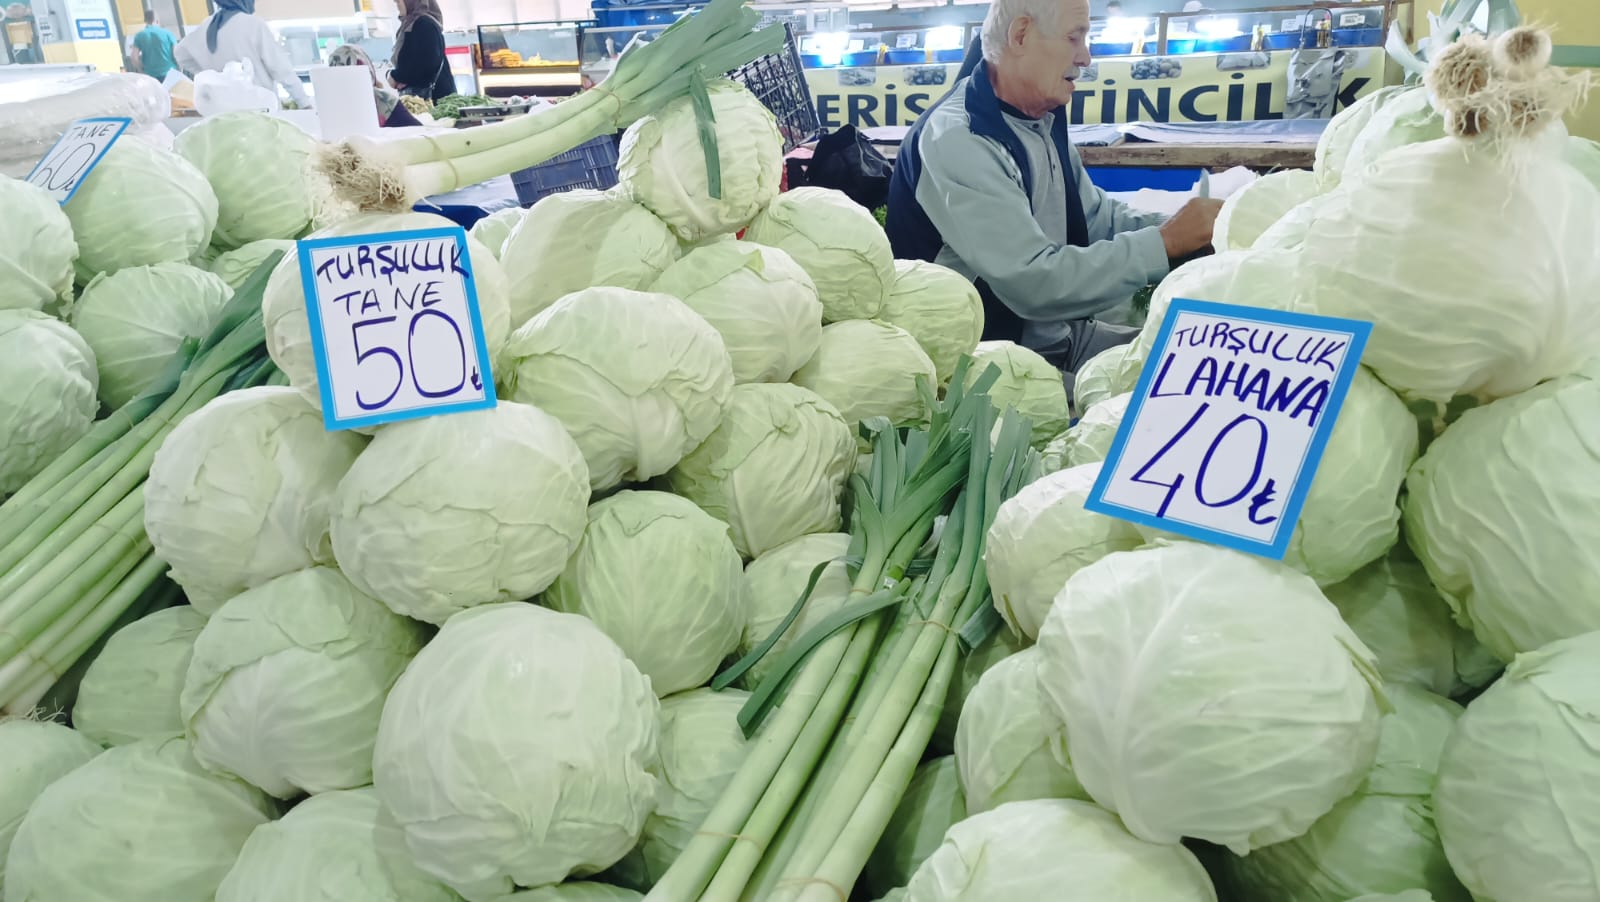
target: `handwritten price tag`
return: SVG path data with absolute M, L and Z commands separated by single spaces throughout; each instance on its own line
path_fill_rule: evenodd
M 68 202 L 105 154 L 131 124 L 131 119 L 126 117 L 83 118 L 72 123 L 24 180 L 48 191 L 61 205 Z
M 465 233 L 460 227 L 299 241 L 298 252 L 318 372 L 325 425 L 331 430 L 370 426 L 411 418 L 494 407 L 496 399 Z
M 1370 323 L 1180 299 L 1172 301 L 1101 473 L 1085 505 L 1087 509 L 1207 542 L 1281 560 L 1372 328 Z

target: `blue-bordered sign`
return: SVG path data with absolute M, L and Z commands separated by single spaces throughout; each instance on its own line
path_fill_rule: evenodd
M 101 18 L 74 19 L 77 35 L 80 40 L 102 40 L 111 38 L 110 20 Z
M 1372 325 L 1366 322 L 1177 298 L 1170 305 L 1105 463 L 1085 505 L 1087 509 L 1207 542 L 1275 559 L 1283 558 L 1323 452 L 1360 361 Z
M 132 123 L 129 117 L 97 117 L 78 120 L 72 123 L 28 175 L 25 180 L 48 191 L 61 204 L 67 203 L 114 143 Z
M 331 430 L 371 426 L 413 418 L 494 407 L 496 397 L 464 229 L 456 227 L 303 240 L 297 246 L 326 427 Z

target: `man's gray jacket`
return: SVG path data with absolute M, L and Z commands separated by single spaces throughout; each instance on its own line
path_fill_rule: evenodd
M 897 258 L 932 260 L 972 278 L 985 297 L 987 339 L 1015 340 L 1051 357 L 1066 352 L 1087 319 L 1124 301 L 1168 272 L 1169 263 L 1158 227 L 1165 217 L 1137 214 L 1091 184 L 1077 151 L 1067 139 L 1067 111 L 1062 107 L 1037 120 L 1025 116 L 996 97 L 984 63 L 969 78 L 959 81 L 945 98 L 921 116 L 900 148 L 890 186 L 887 227 Z

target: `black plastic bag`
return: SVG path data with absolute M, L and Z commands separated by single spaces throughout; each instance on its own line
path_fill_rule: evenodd
M 839 190 L 870 211 L 886 205 L 892 164 L 867 138 L 851 125 L 846 125 L 838 130 L 823 136 L 818 142 L 801 181 L 791 178 L 791 188 L 801 184 Z

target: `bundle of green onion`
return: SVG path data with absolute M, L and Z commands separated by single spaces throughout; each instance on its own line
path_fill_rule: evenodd
M 620 57 L 611 75 L 600 85 L 552 107 L 494 124 L 447 134 L 386 141 L 355 137 L 324 149 L 318 167 L 330 181 L 338 201 L 364 211 L 405 211 L 422 198 L 445 193 L 536 165 L 603 135 L 614 133 L 691 91 L 696 81 L 721 74 L 782 49 L 785 35 L 781 27 L 754 28 L 762 16 L 738 0 L 713 0 L 694 15 L 678 20 L 651 43 L 634 46 Z
M 260 303 L 268 276 L 281 254 L 273 254 L 236 292 L 210 336 L 187 342 L 158 384 L 102 421 L 0 507 L 0 645 L 0 708 L 12 713 L 28 713 L 88 650 L 133 612 L 172 597 L 167 591 L 150 591 L 166 567 L 154 555 L 144 529 L 144 485 L 157 448 L 182 419 L 225 391 L 265 383 L 277 373 L 266 353 Z
M 964 391 L 965 360 L 942 401 L 927 397 L 933 418 L 929 427 L 899 433 L 885 428 L 875 433 L 870 476 L 852 479 L 852 602 L 797 640 L 779 660 L 741 713 L 741 724 L 753 738 L 750 753 L 689 845 L 649 894 L 648 900 L 814 900 L 846 898 L 909 783 L 936 725 L 961 653 L 985 640 L 998 625 L 983 565 L 983 544 L 998 507 L 1027 480 L 1030 423 L 1009 409 L 997 428 L 987 390 L 999 373 L 993 368 Z M 789 626 L 807 599 L 803 597 L 770 639 L 712 684 L 724 687 L 748 668 Z

